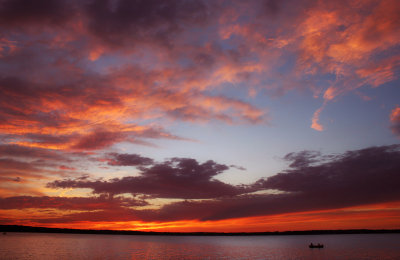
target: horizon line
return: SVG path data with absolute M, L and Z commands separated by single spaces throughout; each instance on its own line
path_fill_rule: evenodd
M 149 231 L 127 230 L 118 230 L 96 229 L 83 229 L 61 228 L 39 227 L 20 225 L 0 225 L 0 232 L 6 233 L 7 232 L 16 232 L 21 233 L 25 232 L 32 233 L 57 233 L 80 234 L 99 234 L 122 235 L 165 235 L 188 236 L 242 236 L 249 235 L 247 236 L 256 235 L 305 235 L 338 234 L 368 234 L 391 233 L 400 233 L 400 229 L 350 229 L 306 230 L 269 231 L 251 232 L 169 232 Z

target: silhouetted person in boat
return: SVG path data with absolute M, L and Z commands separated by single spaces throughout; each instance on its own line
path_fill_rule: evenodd
M 315 245 L 312 243 L 310 243 L 309 248 L 323 248 L 324 247 L 323 244 L 317 243 L 319 244 Z

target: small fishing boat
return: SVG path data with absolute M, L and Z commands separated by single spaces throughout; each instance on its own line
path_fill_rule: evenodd
M 319 243 L 315 245 L 316 244 L 311 243 L 309 246 L 309 248 L 324 248 L 324 245 Z

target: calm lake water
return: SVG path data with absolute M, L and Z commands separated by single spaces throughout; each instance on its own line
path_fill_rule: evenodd
M 116 235 L 57 234 L 14 233 L 9 233 L 0 236 L 0 259 L 90 259 L 278 259 L 356 259 L 400 259 L 400 234 L 374 234 L 352 235 L 323 235 L 291 236 L 239 236 L 235 237 L 225 236 L 210 237 L 206 236 L 140 236 Z M 325 249 L 308 249 L 309 242 L 325 244 Z

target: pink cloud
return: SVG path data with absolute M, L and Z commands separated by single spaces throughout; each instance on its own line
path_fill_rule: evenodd
M 312 122 L 311 127 L 312 128 L 318 131 L 323 131 L 324 129 L 324 128 L 319 122 L 320 114 L 322 111 L 324 107 L 319 108 L 316 112 L 315 110 L 314 114 L 312 118 Z
M 392 110 L 390 115 L 391 129 L 394 134 L 399 137 L 400 137 L 400 107 L 397 107 Z

